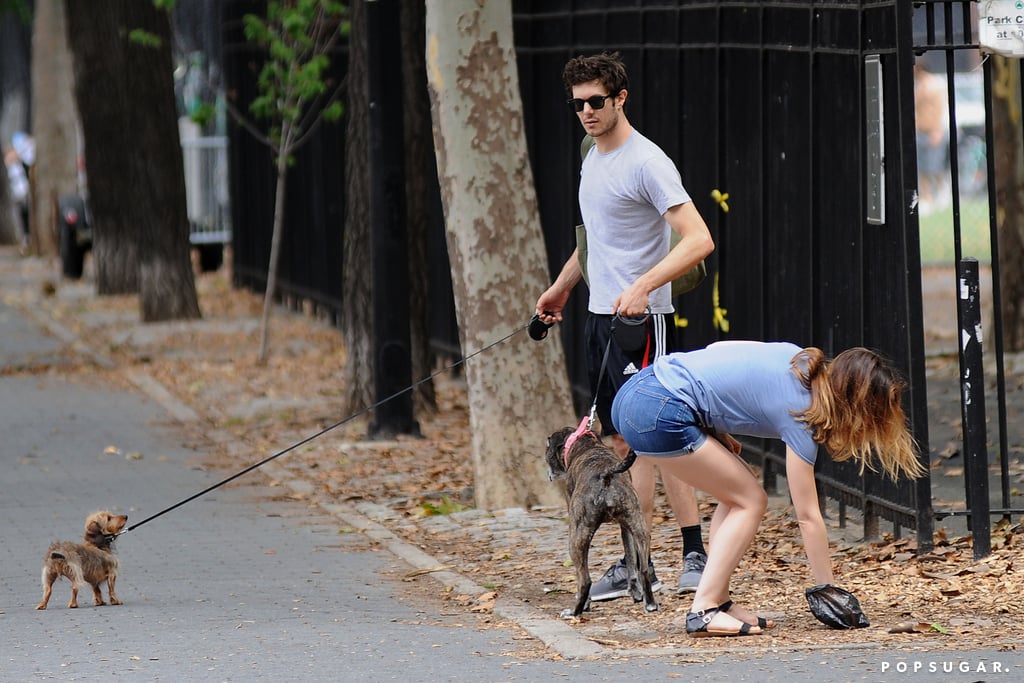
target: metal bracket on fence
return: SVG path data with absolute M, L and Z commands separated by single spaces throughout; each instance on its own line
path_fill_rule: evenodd
M 977 259 L 968 257 L 960 260 L 958 303 L 960 322 L 960 379 L 965 468 L 965 490 L 969 516 L 969 525 L 973 538 L 974 556 L 976 560 L 988 555 L 991 551 L 990 510 L 985 414 L 979 267 Z

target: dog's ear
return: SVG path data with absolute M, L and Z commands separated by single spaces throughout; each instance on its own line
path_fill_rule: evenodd
M 574 431 L 572 427 L 566 427 L 552 433 L 548 439 L 546 454 L 546 461 L 548 468 L 548 475 L 549 481 L 553 481 L 566 478 L 566 470 L 564 454 L 564 445 L 567 438 Z
M 548 440 L 548 450 L 553 449 L 562 450 L 567 439 L 575 430 L 571 427 L 564 427 L 552 433 Z
M 105 535 L 101 521 L 98 515 L 92 515 L 86 520 L 84 539 L 85 541 L 94 545 L 100 545 L 103 540 Z

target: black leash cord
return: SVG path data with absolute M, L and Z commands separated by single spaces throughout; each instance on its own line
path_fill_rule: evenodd
M 598 376 L 597 384 L 598 388 L 595 393 L 589 414 L 588 429 L 592 429 L 595 418 L 600 384 L 605 372 L 612 342 L 613 342 L 616 323 L 621 323 L 625 326 L 637 326 L 646 324 L 650 315 L 649 311 L 642 316 L 634 318 L 629 318 L 621 316 L 616 312 L 613 319 L 612 326 L 609 333 L 609 338 L 605 348 Z
M 112 539 L 129 532 L 190 502 L 314 440 L 364 414 L 414 389 L 421 384 L 431 380 L 443 373 L 452 370 L 472 358 L 508 340 L 517 334 L 527 329 L 528 325 L 524 325 L 499 340 L 495 341 L 422 379 L 359 411 L 282 450 L 203 490 L 145 519 L 126 528 L 110 538 Z

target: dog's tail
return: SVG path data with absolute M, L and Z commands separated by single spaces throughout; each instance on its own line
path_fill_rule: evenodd
M 604 478 L 604 482 L 606 486 L 610 483 L 611 478 L 616 475 L 624 473 L 628 471 L 635 461 L 637 457 L 636 453 L 631 449 L 628 454 L 619 465 L 606 472 Z

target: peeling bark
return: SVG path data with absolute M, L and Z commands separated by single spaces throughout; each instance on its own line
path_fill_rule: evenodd
M 432 0 L 427 2 L 426 57 L 434 136 L 460 337 L 464 354 L 469 355 L 526 326 L 538 296 L 548 285 L 547 259 L 525 137 L 512 32 L 510 1 Z M 557 333 L 537 344 L 523 332 L 471 359 L 466 365 L 475 474 L 476 505 L 486 509 L 556 503 L 562 499 L 555 486 L 547 482 L 543 454 L 547 436 L 556 429 L 575 422 L 562 348 Z

